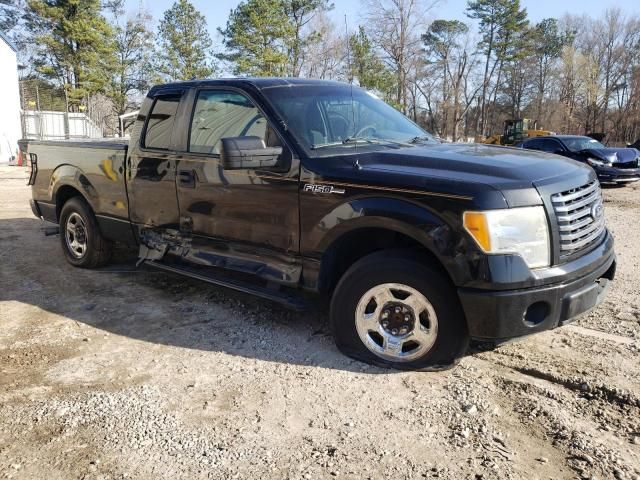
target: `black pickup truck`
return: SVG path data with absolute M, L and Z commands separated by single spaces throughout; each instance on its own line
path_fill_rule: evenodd
M 374 364 L 405 369 L 439 369 L 453 364 L 465 351 L 470 339 L 498 342 L 562 326 L 601 302 L 617 267 L 612 238 L 605 225 L 600 186 L 592 169 L 577 162 L 539 152 L 471 144 L 443 144 L 370 93 L 343 83 L 297 79 L 225 79 L 166 84 L 152 88 L 143 103 L 129 141 L 22 142 L 31 160 L 32 209 L 36 216 L 58 223 L 62 248 L 69 262 L 78 267 L 98 267 L 109 260 L 113 241 L 138 245 L 140 262 L 302 308 L 311 293 L 331 299 L 330 316 L 337 346 L 347 355 Z

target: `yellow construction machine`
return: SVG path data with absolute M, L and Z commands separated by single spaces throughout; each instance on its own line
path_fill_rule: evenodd
M 504 129 L 503 134 L 495 134 L 485 139 L 479 141 L 479 143 L 499 145 L 513 145 L 526 139 L 541 136 L 553 135 L 555 132 L 539 129 L 537 127 L 537 122 L 527 119 L 516 119 L 514 120 L 506 120 L 504 124 Z

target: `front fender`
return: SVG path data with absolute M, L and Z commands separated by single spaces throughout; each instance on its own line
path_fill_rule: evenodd
M 423 246 L 437 258 L 456 284 L 465 283 L 469 276 L 469 254 L 474 255 L 477 249 L 458 226 L 453 224 L 454 218 L 459 217 L 450 213 L 438 214 L 423 205 L 405 199 L 382 197 L 367 197 L 351 200 L 339 205 L 321 219 L 311 230 L 310 237 L 315 244 L 311 248 L 317 252 L 324 252 L 343 235 L 363 228 L 378 228 L 395 231 L 411 238 Z
M 339 237 L 353 229 L 371 227 L 391 229 L 412 237 L 417 240 L 421 239 L 430 243 L 430 234 L 439 231 L 441 235 L 444 231 L 438 227 L 447 227 L 443 220 L 423 207 L 404 200 L 385 198 L 369 198 L 354 199 L 338 206 L 322 218 L 312 231 L 312 237 L 320 239 L 316 247 L 318 251 L 323 251 Z

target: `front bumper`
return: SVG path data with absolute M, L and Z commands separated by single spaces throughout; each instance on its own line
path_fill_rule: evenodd
M 592 259 L 591 268 L 585 268 L 583 257 L 581 267 L 570 273 L 571 269 L 566 267 L 567 274 L 561 282 L 539 287 L 513 290 L 492 291 L 473 289 L 459 289 L 458 293 L 466 317 L 470 335 L 473 339 L 489 341 L 502 341 L 551 329 L 567 324 L 580 315 L 590 310 L 602 302 L 606 294 L 610 281 L 614 279 L 616 266 L 616 257 L 612 247 L 604 256 Z M 598 251 L 585 255 L 592 255 Z
M 640 180 L 640 168 L 633 168 L 627 169 L 611 167 L 597 167 L 593 169 L 596 171 L 598 178 L 601 183 L 630 183 Z

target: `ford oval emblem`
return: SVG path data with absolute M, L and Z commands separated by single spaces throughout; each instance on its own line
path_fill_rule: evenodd
M 603 215 L 604 211 L 604 207 L 602 203 L 603 202 L 597 202 L 592 206 L 590 214 L 594 220 L 599 220 Z

